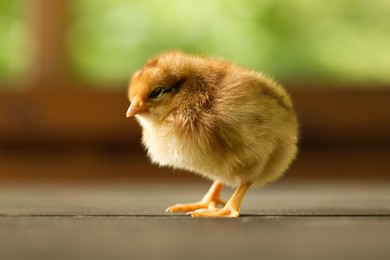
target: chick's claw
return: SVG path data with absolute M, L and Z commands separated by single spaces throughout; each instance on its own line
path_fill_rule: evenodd
M 247 182 L 239 185 L 228 202 L 225 205 L 222 209 L 201 209 L 188 213 L 193 217 L 232 217 L 236 218 L 239 217 L 241 203 L 244 196 L 251 184 L 251 183 Z
M 222 184 L 218 181 L 215 181 L 206 194 L 199 202 L 192 203 L 186 204 L 177 204 L 166 209 L 166 212 L 190 212 L 195 211 L 201 209 L 206 209 L 213 210 L 217 209 L 217 206 L 220 205 L 224 206 L 226 203 L 220 199 L 219 195 L 222 188 Z

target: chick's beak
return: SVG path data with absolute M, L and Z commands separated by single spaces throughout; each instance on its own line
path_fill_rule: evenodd
M 129 117 L 135 116 L 137 114 L 148 111 L 149 107 L 145 105 L 136 97 L 135 97 L 131 103 L 126 113 L 126 116 Z
M 136 106 L 130 105 L 126 113 L 126 116 L 129 117 L 135 116 L 135 115 L 140 113 L 145 112 L 149 109 L 148 108 L 147 106 Z

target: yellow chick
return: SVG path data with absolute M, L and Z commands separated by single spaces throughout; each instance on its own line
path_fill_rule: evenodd
M 134 116 L 143 128 L 142 141 L 152 161 L 162 166 L 184 169 L 201 175 L 214 181 L 210 189 L 199 203 L 177 204 L 168 208 L 167 212 L 188 212 L 194 217 L 238 217 L 243 197 L 250 186 L 261 186 L 282 176 L 296 156 L 298 136 L 298 123 L 291 99 L 282 87 L 264 74 L 248 70 L 220 59 L 187 55 L 178 51 L 164 52 L 150 60 L 130 79 L 128 95 L 131 104 L 126 114 L 128 118 Z M 223 184 L 236 187 L 235 192 L 226 204 L 218 196 Z

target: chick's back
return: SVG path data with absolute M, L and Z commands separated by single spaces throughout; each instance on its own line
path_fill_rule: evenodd
M 228 183 L 243 181 L 253 182 L 254 186 L 262 185 L 281 176 L 295 157 L 297 152 L 298 130 L 298 124 L 292 102 L 286 91 L 278 84 L 263 74 L 246 70 L 233 64 L 228 70 L 216 93 L 215 107 L 217 131 L 222 140 L 229 146 L 224 158 L 231 158 L 225 162 L 234 173 L 228 174 L 232 176 Z M 238 181 L 235 175 L 239 175 Z

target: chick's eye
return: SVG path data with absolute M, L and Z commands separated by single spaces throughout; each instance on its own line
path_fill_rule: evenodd
M 149 98 L 154 99 L 161 97 L 165 92 L 165 88 L 161 87 L 158 87 L 154 89 L 149 96 Z

